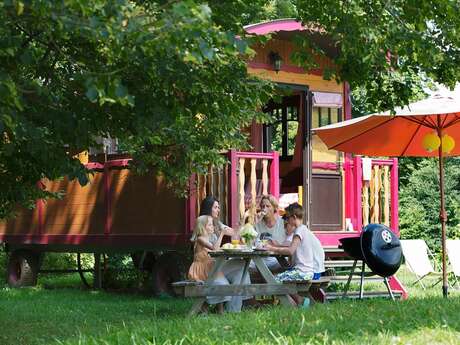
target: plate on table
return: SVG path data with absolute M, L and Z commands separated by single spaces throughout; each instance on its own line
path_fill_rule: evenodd
M 244 252 L 252 252 L 253 250 L 253 248 L 249 248 L 245 247 L 244 248 L 240 248 L 239 251 Z
M 225 252 L 252 252 L 253 250 L 244 246 L 245 247 L 228 248 L 220 248 Z
M 239 249 L 237 248 L 219 248 L 223 251 L 226 252 L 230 252 L 239 251 Z

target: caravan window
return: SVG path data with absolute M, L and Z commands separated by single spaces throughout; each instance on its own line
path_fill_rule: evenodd
M 340 108 L 315 107 L 314 107 L 313 106 L 312 113 L 312 128 L 315 128 L 335 123 L 342 121 L 342 109 Z
M 343 99 L 342 94 L 338 93 L 326 92 L 322 92 L 314 91 L 313 94 L 312 122 L 312 128 L 315 128 L 335 123 L 342 121 L 342 111 Z
M 269 124 L 264 126 L 264 152 L 278 151 L 280 155 L 280 159 L 288 160 L 291 159 L 294 153 L 296 137 L 299 125 L 299 102 L 300 100 L 298 96 L 284 97 L 282 104 L 270 103 L 265 110 L 267 112 L 271 114 L 273 121 Z

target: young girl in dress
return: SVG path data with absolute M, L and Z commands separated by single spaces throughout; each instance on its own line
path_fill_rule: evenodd
M 227 234 L 226 228 L 222 230 L 216 240 L 211 237 L 215 236 L 214 231 L 213 218 L 210 216 L 204 215 L 197 218 L 191 241 L 194 241 L 194 260 L 189 269 L 188 278 L 195 281 L 206 281 L 214 263 L 214 259 L 212 259 L 208 253 L 212 250 L 220 248 L 223 236 Z M 218 311 L 219 313 L 223 312 L 223 302 L 229 301 L 231 297 L 214 298 L 208 298 L 207 302 L 210 304 L 217 304 Z M 222 272 L 218 272 L 215 279 L 223 278 L 224 276 Z

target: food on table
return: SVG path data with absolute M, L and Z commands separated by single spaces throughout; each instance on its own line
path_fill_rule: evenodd
M 222 249 L 232 249 L 235 247 L 230 243 L 224 243 L 226 244 L 222 245 Z
M 232 239 L 231 243 L 235 249 L 236 248 L 237 248 L 240 243 L 241 242 L 237 239 Z

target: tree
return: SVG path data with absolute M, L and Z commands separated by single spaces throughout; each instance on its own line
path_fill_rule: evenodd
M 331 57 L 335 65 L 328 72 L 332 78 L 350 83 L 354 97 L 354 116 L 392 109 L 397 106 L 406 105 L 422 96 L 422 86 L 427 81 L 434 81 L 453 88 L 460 79 L 460 37 L 458 33 L 460 26 L 459 10 L 460 2 L 452 0 L 430 1 L 425 0 L 369 1 L 356 0 L 338 1 L 324 1 L 296 0 L 295 2 L 299 17 L 304 23 L 308 23 L 330 38 L 335 46 L 335 55 Z M 424 238 L 432 245 L 440 242 L 439 203 L 439 186 L 436 160 L 413 158 L 400 159 L 400 219 L 401 235 L 406 238 Z M 459 235 L 459 209 L 458 159 L 449 158 L 446 162 L 446 204 L 449 217 L 448 236 L 454 238 Z M 314 53 L 325 56 L 325 52 L 313 42 L 309 42 Z M 314 60 L 310 57 L 305 59 L 304 64 L 308 66 Z
M 366 90 L 368 104 L 377 111 L 392 109 L 397 106 L 408 104 L 421 84 L 421 75 L 452 88 L 460 78 L 460 37 L 457 33 L 460 27 L 459 2 L 454 0 L 431 1 L 427 0 L 400 0 L 396 1 L 378 0 L 374 1 L 352 0 L 319 1 L 297 0 L 295 4 L 301 20 L 312 25 L 329 37 L 336 47 L 336 54 L 332 57 L 335 67 L 329 71 L 331 77 L 350 82 L 352 88 L 361 87 Z M 321 48 L 310 42 L 316 54 L 326 55 Z M 311 64 L 311 60 L 305 59 L 305 65 Z
M 0 219 L 10 215 L 17 204 L 32 206 L 34 199 L 52 195 L 35 187 L 41 178 L 55 179 L 65 175 L 85 183 L 88 174 L 72 155 L 93 145 L 97 136 L 117 137 L 134 157 L 140 171 L 154 167 L 181 191 L 185 191 L 190 173 L 204 171 L 207 164 L 224 162 L 220 152 L 225 149 L 245 147 L 246 139 L 240 128 L 254 121 L 267 119 L 258 111 L 271 95 L 272 85 L 247 75 L 245 60 L 253 51 L 249 48 L 256 38 L 245 37 L 243 25 L 264 19 L 295 15 L 323 35 L 328 35 L 336 52 L 332 57 L 335 67 L 326 71 L 327 77 L 350 81 L 351 87 L 364 86 L 370 108 L 381 110 L 408 103 L 422 74 L 450 87 L 460 78 L 458 1 L 449 0 L 364 1 L 276 0 L 182 0 L 101 0 L 85 1 L 81 0 L 51 1 L 0 0 Z M 315 42 L 303 42 L 305 53 L 299 56 L 299 64 L 310 67 L 316 63 L 313 55 L 327 55 Z
M 421 159 L 416 162 L 416 169 L 412 169 L 407 175 L 407 184 L 401 185 L 400 190 L 400 219 L 401 237 L 416 239 L 421 238 L 426 240 L 430 247 L 440 249 L 441 233 L 441 226 L 439 220 L 439 174 L 437 160 L 431 159 Z M 447 238 L 458 238 L 460 235 L 460 215 L 459 211 L 460 205 L 460 159 L 457 157 L 445 160 L 445 187 L 446 209 L 448 215 Z
M 225 1 L 212 1 L 208 4 L 198 1 L 151 1 L 107 0 L 31 1 L 6 0 L 0 2 L 0 177 L 0 219 L 11 215 L 17 204 L 32 207 L 35 199 L 55 196 L 36 187 L 41 178 L 55 179 L 66 175 L 84 184 L 87 180 L 87 171 L 72 155 L 95 145 L 95 137 L 100 136 L 118 137 L 126 151 L 132 154 L 140 171 L 153 167 L 180 191 L 185 191 L 190 173 L 204 171 L 208 164 L 222 162 L 221 150 L 247 145 L 245 135 L 239 130 L 255 119 L 263 120 L 265 115 L 258 112 L 271 94 L 271 85 L 248 75 L 244 59 L 252 54 L 238 18 L 255 12 L 259 2 Z

